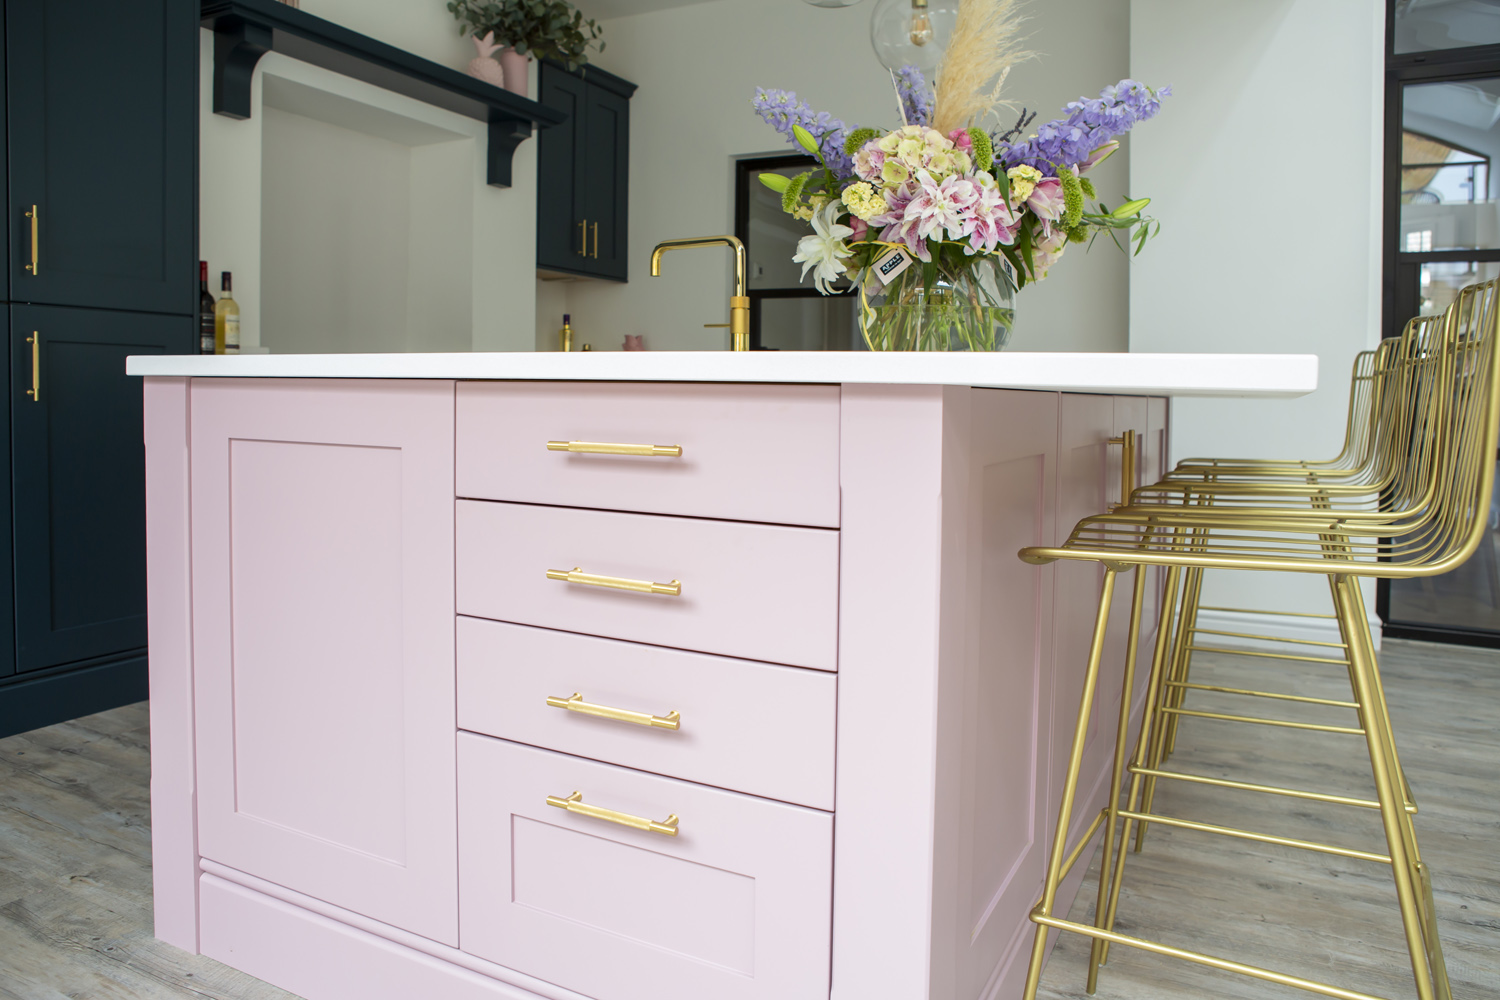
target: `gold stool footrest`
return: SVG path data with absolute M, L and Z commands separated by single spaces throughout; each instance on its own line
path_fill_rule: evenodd
M 666 584 L 583 573 L 579 567 L 569 571 L 548 569 L 545 577 L 550 580 L 640 593 L 673 596 L 681 596 L 681 583 L 675 579 Z
M 565 797 L 547 796 L 546 803 L 550 806 L 561 808 L 572 813 L 602 820 L 631 828 L 673 837 L 677 837 L 679 819 L 676 814 L 670 814 L 666 820 L 660 822 L 584 803 L 581 791 L 576 791 Z

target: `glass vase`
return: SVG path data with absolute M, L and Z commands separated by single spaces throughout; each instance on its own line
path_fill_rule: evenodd
M 939 263 L 935 277 L 928 283 L 924 266 L 916 261 L 877 294 L 864 300 L 861 309 L 861 329 L 871 351 L 1001 351 L 1008 344 L 1014 323 L 1014 284 L 1009 266 L 999 257 L 982 256 L 950 269 Z

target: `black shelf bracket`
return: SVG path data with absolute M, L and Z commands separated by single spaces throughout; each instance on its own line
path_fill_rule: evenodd
M 566 114 L 274 0 L 201 0 L 201 24 L 214 32 L 213 112 L 242 121 L 251 117 L 251 85 L 255 67 L 266 52 L 274 51 L 488 124 L 487 160 L 487 184 L 508 188 L 512 182 L 512 160 L 515 149 L 537 129 L 563 123 Z

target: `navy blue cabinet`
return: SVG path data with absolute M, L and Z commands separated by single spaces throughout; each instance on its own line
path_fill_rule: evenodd
M 540 70 L 540 103 L 568 115 L 566 122 L 542 131 L 538 138 L 537 267 L 541 271 L 627 281 L 629 134 L 629 99 L 637 87 L 629 82 L 590 65 L 573 74 L 558 64 L 543 63 Z
M 186 314 L 196 310 L 194 189 L 196 180 L 197 0 L 6 0 L 10 297 L 12 301 Z
M 193 353 L 196 341 L 196 229 L 198 0 L 1 0 L 0 51 L 3 55 L 4 189 L 8 216 L 3 300 L 9 404 L 0 408 L 0 446 L 10 473 L 9 488 L 0 491 L 0 567 L 0 648 L 0 737 L 146 698 L 144 471 L 141 382 L 124 374 L 129 354 Z

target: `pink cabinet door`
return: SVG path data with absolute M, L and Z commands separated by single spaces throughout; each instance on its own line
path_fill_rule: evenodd
M 199 379 L 191 383 L 191 472 L 194 660 L 200 852 L 206 858 L 450 945 L 457 944 L 456 806 L 454 784 L 453 383 L 443 382 Z
M 829 986 L 833 815 L 465 733 L 459 736 L 460 836 L 462 899 L 462 950 L 599 1000 L 827 1000 Z M 565 802 L 576 792 L 584 805 L 659 823 L 676 815 L 676 837 L 549 805 L 549 800 Z

